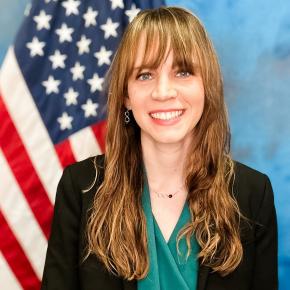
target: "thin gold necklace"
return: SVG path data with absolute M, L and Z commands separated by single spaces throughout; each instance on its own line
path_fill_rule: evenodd
M 163 193 L 157 192 L 154 190 L 151 191 L 160 198 L 172 198 L 177 194 L 180 192 L 183 187 L 183 185 L 179 187 L 175 192 L 171 193 L 167 194 L 169 193 Z

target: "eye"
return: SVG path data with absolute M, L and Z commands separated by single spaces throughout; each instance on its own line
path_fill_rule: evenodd
M 147 80 L 151 80 L 152 78 L 152 77 L 151 73 L 147 72 L 142 72 L 144 73 L 141 73 L 137 75 L 137 79 L 143 81 Z
M 179 77 L 184 78 L 188 77 L 192 75 L 192 73 L 188 71 L 180 71 L 176 73 L 176 76 Z

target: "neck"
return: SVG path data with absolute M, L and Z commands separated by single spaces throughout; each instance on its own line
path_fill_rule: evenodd
M 188 150 L 190 144 L 187 142 L 171 144 L 164 144 L 152 142 L 151 140 L 146 140 L 141 137 L 142 150 L 144 163 L 146 170 L 149 186 L 155 190 L 171 191 L 176 189 L 185 184 L 184 168 Z

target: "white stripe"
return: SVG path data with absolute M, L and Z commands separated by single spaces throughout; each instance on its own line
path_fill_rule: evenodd
M 16 59 L 13 47 L 11 47 L 5 57 L 0 76 L 0 84 L 4 101 L 25 146 L 36 171 L 52 203 L 54 202 L 56 187 L 62 171 L 61 165 L 58 159 L 53 145 L 30 93 L 24 80 Z
M 1 178 L 0 187 L 0 209 L 5 217 L 6 220 L 25 253 L 33 268 L 40 279 L 42 275 L 44 264 L 47 245 L 47 241 L 42 232 L 31 211 L 31 210 L 18 185 L 0 148 L 0 174 Z
M 77 161 L 83 160 L 88 157 L 96 155 L 101 154 L 101 150 L 98 143 L 96 138 L 91 128 L 92 127 L 87 127 L 70 136 L 69 139 L 73 153 Z
M 1 289 L 4 290 L 20 290 L 22 289 L 21 286 L 11 270 L 5 259 L 1 253 L 0 251 L 0 273 Z

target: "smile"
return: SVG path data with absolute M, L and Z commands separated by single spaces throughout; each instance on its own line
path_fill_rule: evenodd
M 177 111 L 161 112 L 150 113 L 150 115 L 153 119 L 164 120 L 170 120 L 175 119 L 182 115 L 184 111 L 182 110 L 175 110 Z

